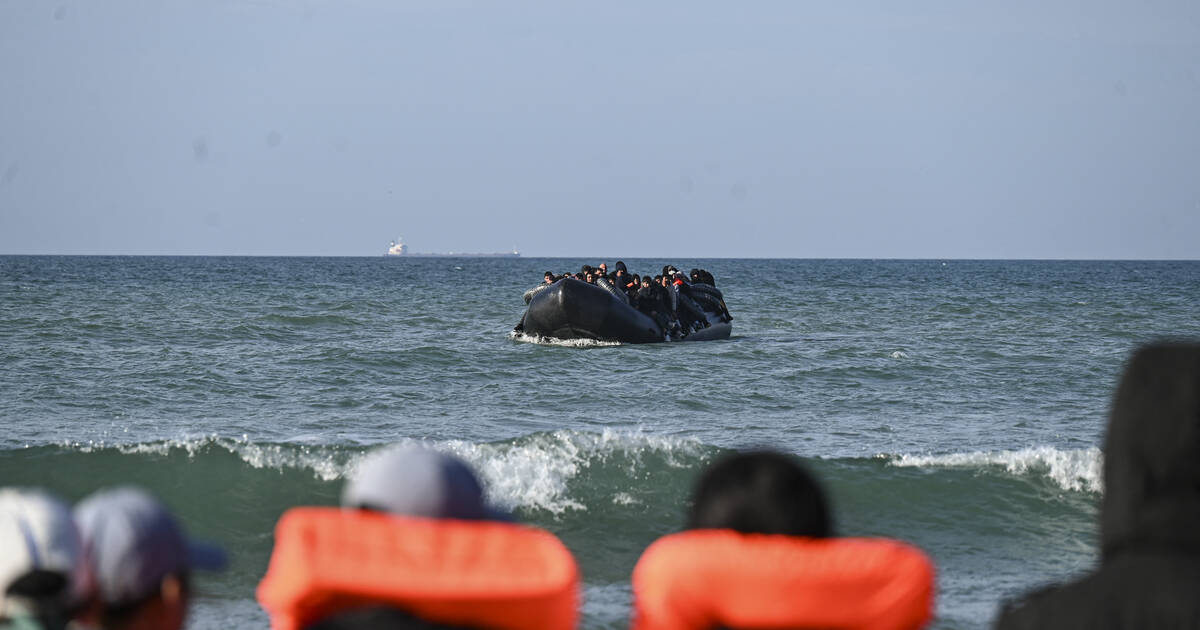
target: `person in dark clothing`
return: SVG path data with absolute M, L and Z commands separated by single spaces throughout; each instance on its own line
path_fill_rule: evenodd
M 670 330 L 670 319 L 667 312 L 668 310 L 661 287 L 651 282 L 649 276 L 643 276 L 641 288 L 638 292 L 636 302 L 638 310 L 650 317 L 665 331 Z
M 670 289 L 677 292 L 677 317 L 681 322 L 685 322 L 695 330 L 699 330 L 711 326 L 703 309 L 697 301 L 697 297 L 693 292 L 682 272 L 677 272 L 671 276 L 672 280 Z
M 623 287 L 627 294 L 631 306 L 637 307 L 637 295 L 641 287 L 641 277 L 637 274 L 633 274 L 632 276 L 628 276 L 628 281 Z
M 1073 583 L 1045 588 L 1004 604 L 995 627 L 1000 630 L 1051 628 L 1200 628 L 1200 507 L 1200 343 L 1158 343 L 1137 350 L 1127 364 L 1113 400 L 1104 447 L 1104 492 L 1099 521 L 1101 552 L 1100 567 Z
M 627 286 L 632 282 L 631 278 L 625 269 L 621 267 L 617 267 L 612 273 L 609 278 L 615 286 L 623 292 L 627 290 Z

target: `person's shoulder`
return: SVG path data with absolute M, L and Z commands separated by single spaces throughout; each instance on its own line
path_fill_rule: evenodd
M 1042 586 L 1020 596 L 1003 602 L 995 626 L 996 630 L 1026 630 L 1070 627 L 1087 628 L 1121 627 L 1117 609 L 1128 611 L 1138 608 L 1141 604 L 1140 591 L 1144 590 L 1109 566 L 1069 582 Z
M 1057 619 L 1058 595 L 1064 588 L 1060 585 L 1048 585 L 1014 598 L 1003 601 L 995 624 L 995 630 L 1030 630 L 1038 628 L 1050 628 L 1051 619 Z

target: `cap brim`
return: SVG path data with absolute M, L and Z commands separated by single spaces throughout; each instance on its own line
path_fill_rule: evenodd
M 228 565 L 228 558 L 226 552 L 221 547 L 211 544 L 192 541 L 188 541 L 188 559 L 190 568 L 194 570 L 217 571 L 224 570 Z

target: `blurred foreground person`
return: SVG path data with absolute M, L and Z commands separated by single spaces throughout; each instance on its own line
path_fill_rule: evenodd
M 299 507 L 287 511 L 277 524 L 272 558 L 257 594 L 275 630 L 444 629 L 454 627 L 488 630 L 573 630 L 577 624 L 579 577 L 574 557 L 556 537 L 543 530 L 512 523 L 509 515 L 486 505 L 478 479 L 466 464 L 451 456 L 420 448 L 386 449 L 368 456 L 344 487 L 341 508 Z
M 183 627 L 190 599 L 190 583 L 192 570 L 221 570 L 226 564 L 225 554 L 220 548 L 187 540 L 182 529 L 164 506 L 147 492 L 135 487 L 119 487 L 99 491 L 87 497 L 76 506 L 75 517 L 84 539 L 95 575 L 99 605 L 99 626 L 107 630 L 177 630 Z
M 1126 367 L 1113 400 L 1104 448 L 1104 493 L 1100 514 L 1101 563 L 1097 570 L 1074 583 L 1046 588 L 1004 605 L 996 626 L 1002 629 L 1073 628 L 1200 628 L 1200 344 L 1156 344 L 1136 350 Z
M 8 630 L 59 630 L 72 625 L 71 621 L 87 604 L 91 588 L 90 575 L 81 539 L 68 506 L 40 490 L 4 488 L 0 490 L 0 628 Z
M 634 609 L 633 630 L 706 630 L 717 628 L 743 630 L 824 628 L 894 630 L 921 628 L 931 620 L 934 608 L 934 568 L 920 549 L 889 539 L 835 538 L 824 493 L 808 472 L 789 456 L 772 452 L 746 452 L 721 459 L 702 476 L 696 489 L 686 531 L 661 538 L 645 550 L 633 572 Z

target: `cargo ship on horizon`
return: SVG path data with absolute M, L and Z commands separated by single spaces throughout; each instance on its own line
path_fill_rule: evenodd
M 432 253 L 410 252 L 407 245 L 403 243 L 402 238 L 398 238 L 391 242 L 386 255 L 391 256 L 416 257 L 479 257 L 502 258 L 514 258 L 521 257 L 515 246 L 511 252 L 488 253 L 449 252 L 443 253 Z

